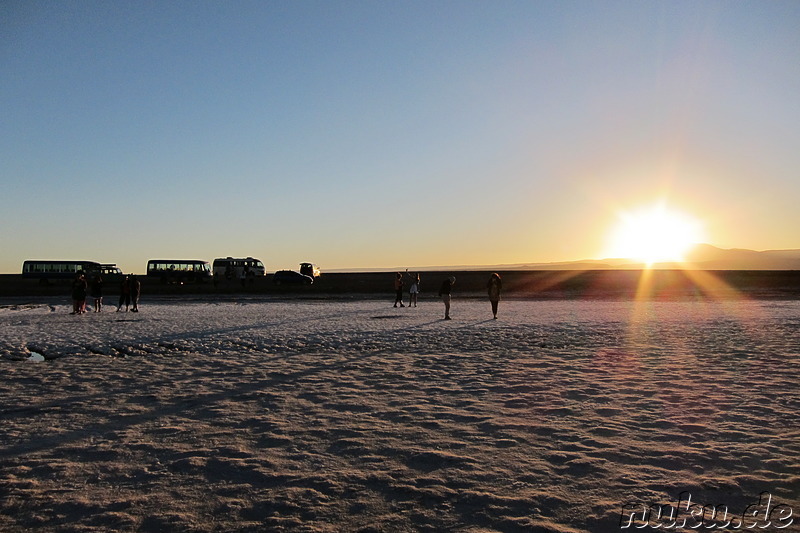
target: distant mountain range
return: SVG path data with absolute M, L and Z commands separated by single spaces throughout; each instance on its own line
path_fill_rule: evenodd
M 675 262 L 656 263 L 650 268 L 665 269 L 687 268 L 702 270 L 800 270 L 800 249 L 758 251 L 742 249 L 723 249 L 707 244 L 698 244 L 687 254 L 686 261 L 681 263 Z M 614 269 L 640 269 L 646 267 L 643 263 L 621 258 L 611 258 L 609 259 L 551 263 L 505 265 L 499 265 L 489 268 L 503 270 L 529 269 L 534 270 L 591 270 Z
M 666 262 L 653 264 L 649 268 L 660 269 L 729 270 L 800 270 L 800 249 L 758 251 L 743 249 L 723 249 L 707 244 L 698 244 L 688 253 L 685 262 Z M 610 258 L 598 260 L 584 260 L 565 262 L 484 265 L 480 266 L 470 265 L 415 267 L 411 271 L 472 271 L 547 270 L 639 270 L 647 267 L 644 263 L 622 258 Z M 391 268 L 344 269 L 330 270 L 328 272 L 404 272 L 405 267 Z

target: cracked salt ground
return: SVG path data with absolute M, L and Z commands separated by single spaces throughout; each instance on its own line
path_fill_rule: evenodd
M 696 501 L 722 503 L 742 511 L 764 491 L 797 510 L 800 455 L 800 349 L 796 336 L 800 302 L 556 302 L 504 301 L 494 322 L 487 301 L 454 301 L 452 321 L 444 322 L 438 301 L 393 313 L 383 302 L 184 302 L 163 300 L 143 307 L 138 316 L 110 313 L 70 316 L 67 306 L 0 306 L 0 366 L 3 370 L 0 404 L 4 432 L 0 433 L 0 530 L 80 531 L 284 531 L 311 530 L 607 532 L 619 527 L 621 504 L 632 501 L 663 502 L 689 490 Z M 23 364 L 33 351 L 48 359 L 38 364 Z

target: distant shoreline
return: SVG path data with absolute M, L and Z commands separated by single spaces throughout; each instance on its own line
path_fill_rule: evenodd
M 577 271 L 527 270 L 499 270 L 503 280 L 503 296 L 511 298 L 544 299 L 630 299 L 634 298 L 661 299 L 729 299 L 742 297 L 752 299 L 800 299 L 800 271 L 748 270 L 702 271 L 670 270 L 604 270 Z M 164 284 L 142 275 L 143 297 L 158 295 L 190 295 L 222 298 L 252 296 L 298 297 L 310 298 L 389 297 L 393 294 L 394 271 L 377 272 L 324 272 L 312 286 L 276 286 L 269 275 L 243 287 L 237 282 L 176 285 Z M 443 270 L 439 271 L 420 271 L 423 297 L 435 296 L 443 279 L 450 275 L 455 275 L 454 297 L 483 297 L 490 270 Z M 69 296 L 69 281 L 65 280 L 42 286 L 37 280 L 25 279 L 19 274 L 2 274 L 0 278 L 0 297 Z M 116 282 L 107 281 L 105 293 L 107 297 L 119 294 Z

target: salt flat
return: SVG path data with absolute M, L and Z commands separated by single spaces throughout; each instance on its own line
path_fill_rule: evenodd
M 442 321 L 443 305 L 426 299 L 416 308 L 394 308 L 382 301 L 196 300 L 165 299 L 142 303 L 140 313 L 114 313 L 110 305 L 103 313 L 71 316 L 64 301 L 0 304 L 0 417 L 0 531 L 77 531 L 599 531 L 618 531 L 624 504 L 668 502 L 687 492 L 700 504 L 724 504 L 739 515 L 766 490 L 776 503 L 800 512 L 800 301 L 695 301 L 669 302 L 595 301 L 502 301 L 497 322 L 485 300 L 454 300 L 452 321 Z M 29 361 L 32 351 L 48 360 Z

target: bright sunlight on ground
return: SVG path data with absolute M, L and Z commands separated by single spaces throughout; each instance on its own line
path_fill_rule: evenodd
M 634 211 L 622 212 L 618 215 L 619 220 L 610 237 L 610 246 L 606 257 L 634 259 L 649 265 L 660 262 L 682 262 L 686 253 L 697 243 L 702 242 L 703 236 L 701 225 L 697 219 L 686 214 L 672 210 L 662 203 Z

